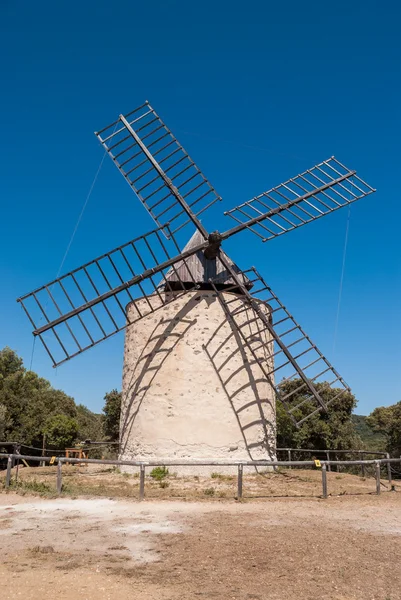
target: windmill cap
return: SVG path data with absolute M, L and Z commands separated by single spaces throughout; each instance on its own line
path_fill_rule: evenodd
M 182 290 L 183 284 L 187 289 L 196 286 L 200 289 L 212 289 L 210 281 L 211 279 L 218 289 L 231 288 L 237 282 L 235 282 L 218 257 L 214 259 L 207 259 L 202 251 L 200 250 L 184 260 L 177 262 L 167 273 L 160 286 L 166 286 L 166 291 L 171 288 L 173 290 Z M 251 289 L 252 284 L 246 275 L 244 275 L 236 264 L 226 255 L 225 256 L 232 269 L 237 273 L 240 280 L 247 289 Z M 198 230 L 192 236 L 184 248 L 183 253 L 203 243 L 204 238 Z

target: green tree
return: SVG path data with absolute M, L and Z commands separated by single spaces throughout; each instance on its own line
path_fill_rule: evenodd
M 122 394 L 115 389 L 110 392 L 105 394 L 104 400 L 106 401 L 103 410 L 103 425 L 104 433 L 108 441 L 114 442 L 119 440 L 120 417 L 121 411 Z
M 349 449 L 361 447 L 361 441 L 355 430 L 351 417 L 352 412 L 357 402 L 353 394 L 346 392 L 339 397 L 333 400 L 329 407 L 327 413 L 321 412 L 310 417 L 297 429 L 279 401 L 277 404 L 277 447 L 293 447 L 318 450 L 327 449 Z M 327 404 L 339 393 L 339 389 L 325 388 L 325 382 L 314 385 L 323 399 Z M 280 388 L 284 395 L 288 394 L 301 386 L 302 383 L 299 379 L 283 383 Z M 295 412 L 297 419 L 304 417 L 316 407 L 312 402 L 306 402 L 303 406 Z M 307 398 L 303 390 L 291 397 L 292 403 L 297 404 Z
M 386 450 L 393 456 L 398 458 L 401 454 L 401 401 L 393 405 L 386 407 L 377 407 L 367 418 L 367 423 L 374 431 L 384 435 L 386 439 Z
M 46 446 L 55 448 L 56 449 L 64 449 L 71 446 L 76 442 L 79 429 L 78 423 L 75 419 L 63 414 L 57 414 L 48 418 L 45 424 L 44 430 L 44 434 L 46 437 Z
M 41 444 L 45 423 L 48 417 L 57 414 L 64 414 L 72 418 L 76 417 L 76 407 L 73 399 L 60 390 L 55 390 L 49 382 L 39 377 L 36 373 L 22 369 L 9 375 L 0 382 L 0 403 L 6 407 L 7 413 L 7 427 L 5 433 L 7 441 L 13 439 L 35 446 Z
M 363 448 L 367 450 L 377 451 L 381 451 L 381 452 L 386 450 L 387 439 L 385 435 L 379 431 L 374 431 L 369 425 L 368 416 L 352 414 L 352 420 L 355 426 L 356 431 L 363 443 Z
M 5 433 L 7 425 L 7 411 L 6 407 L 2 404 L 0 404 L 0 441 L 5 441 Z
M 76 419 L 78 423 L 78 438 L 80 441 L 84 441 L 88 439 L 92 441 L 102 441 L 104 438 L 102 416 L 89 410 L 86 406 L 79 404 L 76 408 Z
M 13 350 L 6 346 L 0 352 L 0 380 L 10 375 L 19 371 L 24 370 L 23 365 L 23 361 Z
M 10 348 L 6 347 L 0 350 L 0 437 L 0 441 L 16 441 L 37 447 L 42 447 L 43 438 L 49 418 L 58 415 L 63 415 L 78 422 L 79 429 L 77 437 L 99 439 L 103 438 L 101 415 L 96 415 L 82 405 L 76 407 L 75 400 L 60 390 L 54 389 L 48 381 L 40 377 L 35 373 L 24 368 L 22 359 Z

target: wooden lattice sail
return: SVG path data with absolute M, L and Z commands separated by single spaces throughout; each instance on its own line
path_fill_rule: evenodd
M 297 410 L 273 382 L 268 383 L 296 423 L 319 411 L 328 408 L 321 395 L 321 389 L 300 362 L 294 350 L 295 341 L 288 342 L 287 334 L 279 334 L 274 324 L 274 313 L 269 317 L 256 300 L 257 292 L 247 274 L 240 271 L 220 247 L 226 239 L 249 230 L 264 241 L 270 240 L 310 223 L 370 194 L 375 190 L 333 157 L 226 212 L 237 224 L 223 233 L 216 231 L 209 233 L 199 219 L 200 215 L 221 198 L 151 106 L 147 103 L 119 118 L 96 134 L 101 143 L 158 227 L 150 232 L 115 249 L 18 299 L 32 323 L 34 335 L 40 338 L 55 365 L 59 365 L 122 330 L 163 309 L 180 294 L 184 297 L 196 288 L 201 291 L 212 290 L 220 300 L 232 327 L 241 335 L 241 326 L 227 308 L 225 292 L 240 296 L 254 315 L 254 322 L 268 333 L 281 354 L 294 371 L 307 395 L 305 402 L 312 407 L 306 416 L 297 417 Z M 189 224 L 195 225 L 196 232 L 182 251 L 174 235 Z M 327 365 L 327 373 L 336 375 L 327 385 L 348 387 L 313 344 L 314 349 Z M 268 370 L 259 359 L 261 374 L 269 382 Z M 126 304 L 131 307 L 127 315 Z M 293 331 L 300 327 L 295 323 Z

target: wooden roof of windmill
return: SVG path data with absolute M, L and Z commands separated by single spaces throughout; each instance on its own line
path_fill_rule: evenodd
M 176 290 L 182 290 L 183 284 L 186 289 L 196 286 L 200 289 L 211 289 L 211 278 L 218 289 L 231 288 L 230 291 L 235 292 L 236 290 L 231 287 L 236 284 L 217 256 L 217 259 L 207 259 L 204 255 L 203 251 L 199 251 L 186 259 L 179 262 L 168 271 L 162 284 L 167 292 L 169 289 Z M 236 264 L 226 255 L 225 255 L 232 268 L 238 275 L 241 281 L 247 289 L 251 288 L 252 284 L 248 278 L 244 275 Z M 184 252 L 199 245 L 204 241 L 200 232 L 196 231 L 190 239 L 183 250 Z

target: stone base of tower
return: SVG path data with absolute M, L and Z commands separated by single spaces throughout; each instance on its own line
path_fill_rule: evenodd
M 228 322 L 218 299 L 213 291 L 197 291 L 184 294 L 170 294 L 170 303 L 127 328 L 125 344 L 121 425 L 121 459 L 163 462 L 167 460 L 200 461 L 275 460 L 274 450 L 276 438 L 274 392 L 267 382 L 254 358 L 239 334 Z M 260 359 L 268 362 L 272 353 L 272 343 L 258 322 L 252 321 L 254 315 L 245 311 L 241 317 L 245 326 Z M 232 472 L 230 467 L 195 467 L 189 468 L 172 467 L 175 473 L 204 473 L 209 471 Z M 239 308 L 244 306 L 242 297 L 226 293 L 226 299 L 236 299 Z M 127 305 L 128 316 L 135 307 Z M 268 306 L 261 306 L 268 314 Z

